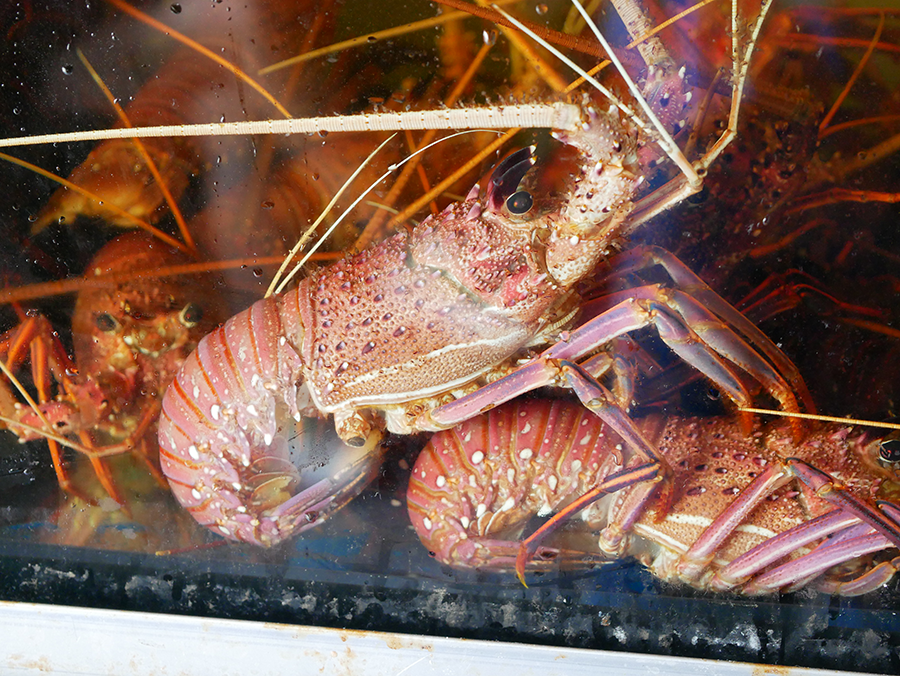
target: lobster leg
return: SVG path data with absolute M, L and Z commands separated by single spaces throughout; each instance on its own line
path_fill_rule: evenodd
M 753 580 L 744 587 L 742 591 L 748 594 L 768 593 L 796 582 L 804 583 L 810 578 L 834 566 L 887 548 L 891 546 L 887 539 L 878 533 L 871 532 L 866 535 L 845 540 L 834 546 L 818 549 L 811 553 L 793 560 Z M 880 573 L 874 575 L 877 578 Z
M 710 582 L 710 587 L 717 591 L 726 591 L 742 584 L 763 569 L 802 547 L 858 522 L 855 517 L 840 510 L 835 510 L 790 529 L 766 541 L 764 545 L 756 547 L 735 559 L 717 573 Z
M 817 469 L 805 461 L 795 458 L 788 458 L 787 463 L 788 470 L 815 491 L 816 495 L 839 508 L 853 514 L 889 540 L 893 546 L 900 548 L 900 523 L 889 511 L 886 516 L 882 511 L 868 503 L 860 500 L 837 484 L 831 476 Z
M 875 590 L 887 583 L 900 569 L 900 557 L 896 557 L 891 560 L 883 562 L 853 579 L 848 581 L 842 581 L 826 579 L 818 583 L 817 587 L 822 592 L 847 596 L 858 596 Z
M 687 362 L 708 377 L 733 400 L 744 407 L 750 405 L 751 398 L 730 363 L 750 372 L 763 382 L 772 394 L 787 410 L 797 411 L 796 400 L 784 380 L 751 348 L 698 302 L 682 291 L 661 289 L 657 284 L 630 290 L 629 297 L 565 336 L 563 341 L 546 350 L 533 362 L 469 395 L 427 413 L 420 427 L 448 427 L 538 387 L 557 384 L 561 374 L 554 360 L 577 360 L 616 338 L 647 326 L 655 326 L 662 340 Z
M 690 581 L 698 578 L 709 566 L 720 547 L 756 506 L 776 489 L 794 478 L 798 478 L 815 491 L 818 496 L 835 505 L 839 509 L 785 532 L 748 552 L 734 561 L 716 576 L 716 588 L 727 588 L 800 547 L 859 521 L 864 522 L 864 534 L 838 543 L 831 541 L 809 554 L 781 566 L 750 582 L 744 589 L 747 593 L 763 593 L 770 592 L 801 580 L 805 581 L 836 564 L 893 546 L 899 546 L 898 525 L 890 513 L 883 515 L 878 510 L 836 486 L 830 476 L 797 459 L 789 459 L 786 464 L 771 465 L 737 496 L 733 502 L 719 515 L 675 565 L 681 578 Z
M 613 270 L 608 277 L 623 278 L 627 273 L 650 269 L 655 266 L 662 267 L 677 287 L 691 296 L 746 337 L 755 348 L 762 352 L 791 385 L 806 410 L 814 413 L 815 407 L 812 398 L 797 368 L 785 354 L 761 331 L 740 312 L 720 296 L 673 254 L 658 246 L 642 246 L 621 254 L 612 261 Z
M 73 384 L 66 374 L 75 372 L 76 368 L 45 317 L 27 317 L 19 310 L 23 322 L 0 338 L 0 352 L 5 354 L 8 369 L 12 370 L 23 362 L 26 347 L 30 353 L 32 381 L 37 391 L 38 409 L 21 409 L 5 384 L 0 383 L 0 411 L 6 419 L 22 421 L 28 428 L 18 428 L 12 423 L 5 424 L 24 441 L 41 437 L 39 432 L 34 430 L 46 429 L 49 424 L 53 433 L 69 430 L 79 434 L 101 485 L 113 499 L 121 504 L 122 500 L 110 474 L 101 457 L 91 453 L 93 446 L 89 436 L 82 430 L 85 426 L 78 412 L 70 405 L 52 399 L 51 384 L 54 377 L 68 393 L 73 391 Z M 63 490 L 79 496 L 89 502 L 93 502 L 73 486 L 69 478 L 63 459 L 60 444 L 54 439 L 47 438 L 47 442 L 58 483 Z
M 683 556 L 678 564 L 678 571 L 683 579 L 696 579 L 708 567 L 717 551 L 734 530 L 759 503 L 777 488 L 793 478 L 798 478 L 815 491 L 818 496 L 865 523 L 871 528 L 879 532 L 881 545 L 864 553 L 892 546 L 900 546 L 900 530 L 897 523 L 872 506 L 856 498 L 836 485 L 831 477 L 801 460 L 789 459 L 786 464 L 770 465 L 722 512 Z M 799 534 L 793 530 L 787 540 L 780 543 L 770 541 L 758 548 L 757 556 L 771 547 L 773 551 L 787 543 L 792 543 L 795 549 L 803 543 Z M 847 559 L 862 555 L 854 550 L 854 554 L 848 555 Z M 865 543 L 865 547 L 875 546 L 874 541 Z M 805 570 L 809 574 L 810 561 L 815 560 L 808 560 Z M 783 586 L 788 582 L 781 582 L 778 586 Z M 830 562 L 825 568 L 835 564 Z M 835 556 L 829 555 L 829 561 Z
M 638 484 L 644 484 L 647 488 L 640 492 L 643 498 L 638 507 L 631 512 L 630 519 L 636 520 L 659 485 L 660 479 L 672 473 L 651 442 L 647 440 L 634 423 L 615 402 L 614 396 L 601 385 L 584 369 L 572 363 L 563 362 L 562 368 L 571 387 L 585 406 L 599 417 L 636 451 L 643 461 L 636 465 L 628 467 L 612 474 L 557 513 L 541 527 L 521 543 L 516 562 L 517 575 L 524 585 L 524 570 L 528 561 L 538 549 L 538 544 L 572 516 L 584 509 L 604 495 Z M 631 524 L 618 524 L 623 529 Z

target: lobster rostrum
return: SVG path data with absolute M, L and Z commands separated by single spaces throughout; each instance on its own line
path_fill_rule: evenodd
M 663 580 L 688 584 L 700 589 L 755 594 L 789 591 L 809 585 L 831 593 L 857 596 L 888 582 L 900 568 L 900 509 L 897 504 L 899 454 L 895 440 L 843 424 L 819 424 L 798 443 L 787 423 L 756 424 L 749 435 L 736 417 L 690 418 L 654 414 L 636 422 L 672 468 L 667 496 L 658 483 L 639 483 L 612 494 L 597 489 L 634 460 L 623 455 L 623 440 L 596 416 L 569 400 L 518 400 L 433 436 L 412 469 L 407 498 L 410 518 L 423 543 L 439 562 L 458 568 L 529 571 L 589 567 L 601 561 L 633 556 Z M 519 539 L 531 519 L 556 513 L 564 523 L 549 541 L 544 536 L 559 525 L 554 519 L 523 543 Z
M 630 331 L 653 325 L 666 343 L 740 404 L 751 402 L 737 370 L 751 373 L 785 409 L 797 410 L 796 390 L 803 396 L 802 382 L 785 356 L 754 327 L 672 257 L 651 248 L 621 256 L 611 269 L 634 270 L 662 264 L 672 279 L 672 289 L 652 283 L 608 299 L 608 306 L 573 332 L 581 302 L 575 286 L 592 275 L 599 262 L 611 256 L 623 234 L 700 187 L 694 166 L 660 192 L 639 196 L 643 173 L 639 149 L 653 137 L 637 115 L 622 115 L 620 103 L 606 109 L 585 101 L 573 120 L 570 107 L 563 107 L 553 137 L 575 151 L 574 167 L 559 190 L 534 195 L 526 186 L 535 161 L 531 147 L 512 153 L 496 167 L 485 189 L 474 186 L 465 199 L 414 227 L 327 268 L 312 273 L 293 290 L 258 302 L 204 339 L 179 372 L 164 398 L 159 433 L 162 465 L 177 498 L 202 524 L 227 537 L 270 547 L 317 523 L 359 491 L 376 466 L 382 430 L 400 433 L 446 429 L 486 409 L 538 387 L 596 377 L 610 368 L 605 353 L 589 360 L 586 372 L 561 368 L 559 360 L 584 360 Z M 350 463 L 305 487 L 290 458 L 288 419 L 333 414 L 338 435 L 348 446 L 363 449 Z M 622 480 L 649 479 L 667 471 L 657 452 L 625 413 L 625 403 L 606 390 L 584 401 L 618 431 L 644 462 Z M 534 347 L 552 345 L 535 357 Z M 737 73 L 734 96 L 741 96 Z

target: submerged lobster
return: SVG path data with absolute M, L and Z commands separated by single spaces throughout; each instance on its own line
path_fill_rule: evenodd
M 642 483 L 610 495 L 594 490 L 626 466 L 621 438 L 598 418 L 569 400 L 529 400 L 513 402 L 432 437 L 412 470 L 407 498 L 410 518 L 425 547 L 441 562 L 454 567 L 522 571 L 594 565 L 599 559 L 634 556 L 660 578 L 710 590 L 757 594 L 787 591 L 811 584 L 824 591 L 846 595 L 863 594 L 889 581 L 900 568 L 900 508 L 896 503 L 900 481 L 900 452 L 895 441 L 838 423 L 817 426 L 798 444 L 786 423 L 756 424 L 750 435 L 736 418 L 689 418 L 655 415 L 637 421 L 641 429 L 657 446 L 674 473 L 663 491 L 658 484 Z M 531 518 L 585 507 L 584 494 L 597 499 L 554 535 L 553 547 L 520 544 L 518 539 Z M 538 554 L 525 564 L 525 551 Z
M 666 343 L 739 403 L 751 400 L 736 371 L 742 369 L 754 376 L 785 409 L 798 409 L 792 386 L 808 406 L 800 379 L 787 358 L 753 326 L 671 256 L 651 247 L 626 254 L 610 262 L 614 273 L 662 265 L 672 278 L 673 289 L 652 283 L 607 298 L 608 306 L 597 305 L 596 316 L 573 332 L 580 306 L 576 284 L 592 277 L 599 263 L 610 258 L 624 233 L 700 187 L 696 168 L 685 167 L 685 175 L 657 193 L 638 199 L 647 152 L 647 126 L 611 107 L 606 111 L 586 104 L 574 121 L 561 115 L 553 136 L 576 152 L 575 167 L 558 191 L 532 195 L 528 174 L 535 162 L 531 148 L 510 154 L 494 171 L 485 191 L 475 185 L 465 200 L 361 253 L 314 273 L 285 295 L 261 300 L 204 339 L 179 372 L 165 396 L 159 430 L 161 464 L 179 501 L 203 524 L 228 538 L 270 546 L 314 525 L 357 492 L 379 457 L 366 452 L 348 468 L 302 489 L 288 443 L 291 416 L 333 414 L 339 437 L 351 446 L 374 450 L 383 429 L 399 433 L 444 429 L 526 391 L 572 379 L 572 371 L 562 372 L 559 360 L 580 360 L 610 346 L 618 336 L 652 324 Z M 604 390 L 602 399 L 585 401 L 624 437 L 645 463 L 621 480 L 649 479 L 667 471 L 659 455 L 624 412 L 629 402 Z M 646 83 L 671 118 L 686 99 L 680 72 L 668 66 Z M 588 381 L 607 370 L 613 361 L 604 352 L 586 363 Z M 535 357 L 533 347 L 553 345 Z
M 0 381 L 0 411 L 7 427 L 24 441 L 49 434 L 48 442 L 61 487 L 72 491 L 56 439 L 60 439 L 87 454 L 105 490 L 115 499 L 121 500 L 103 458 L 135 449 L 149 462 L 155 457 L 152 441 L 162 393 L 198 340 L 218 323 L 209 287 L 196 276 L 153 278 L 159 268 L 187 263 L 187 257 L 143 232 L 131 232 L 115 238 L 96 254 L 88 266 L 87 282 L 78 294 L 72 319 L 73 361 L 45 317 L 30 315 L 0 337 L 0 354 L 13 370 L 30 354 L 33 382 L 38 392 L 38 408 L 32 409 L 19 402 L 6 382 Z M 111 282 L 104 276 L 120 277 Z

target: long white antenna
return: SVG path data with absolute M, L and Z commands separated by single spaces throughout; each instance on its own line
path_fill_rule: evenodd
M 0 148 L 55 143 L 139 138 L 250 135 L 279 135 L 378 131 L 496 129 L 523 128 L 549 128 L 574 131 L 581 117 L 580 109 L 573 104 L 556 103 L 552 104 L 520 104 L 486 107 L 381 113 L 365 115 L 319 117 L 221 123 L 121 128 L 0 139 Z

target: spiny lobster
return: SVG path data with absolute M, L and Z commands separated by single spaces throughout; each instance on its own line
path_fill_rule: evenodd
M 585 362 L 586 372 L 560 368 L 560 360 L 581 360 L 609 347 L 617 337 L 652 324 L 666 343 L 740 404 L 751 398 L 736 371 L 750 372 L 785 409 L 798 409 L 794 389 L 811 408 L 799 375 L 784 355 L 751 324 L 672 257 L 651 247 L 610 259 L 614 274 L 662 265 L 672 278 L 672 288 L 649 283 L 618 296 L 575 331 L 580 301 L 575 285 L 593 276 L 600 262 L 611 258 L 627 232 L 700 188 L 700 175 L 730 139 L 750 52 L 768 6 L 766 2 L 742 51 L 735 40 L 732 124 L 705 157 L 689 163 L 656 119 L 657 132 L 620 101 L 604 110 L 589 102 L 556 108 L 553 137 L 575 151 L 574 165 L 561 187 L 544 195 L 529 189 L 534 148 L 513 152 L 496 167 L 484 191 L 475 185 L 466 198 L 414 227 L 308 277 L 286 294 L 261 300 L 204 339 L 183 366 L 164 398 L 159 433 L 162 466 L 177 497 L 201 523 L 229 538 L 270 546 L 314 525 L 357 492 L 379 458 L 375 451 L 383 429 L 399 433 L 444 429 L 522 393 L 547 384 L 590 382 L 616 362 L 604 351 Z M 303 490 L 289 452 L 290 417 L 332 414 L 341 440 L 366 451 L 351 465 Z M 663 460 L 625 412 L 628 402 L 604 390 L 586 403 L 616 429 L 645 462 L 621 475 L 622 485 L 668 473 Z M 687 99 L 681 72 L 669 62 L 655 64 L 644 88 L 659 108 L 679 111 Z M 638 196 L 649 154 L 646 143 L 657 142 L 680 166 L 684 174 L 651 195 Z M 537 356 L 532 348 L 552 345 Z
M 622 439 L 596 416 L 569 400 L 529 400 L 515 401 L 433 436 L 413 466 L 407 495 L 409 515 L 422 542 L 439 561 L 453 567 L 524 572 L 597 565 L 598 561 L 634 556 L 663 580 L 685 583 L 701 589 L 756 594 L 793 590 L 810 584 L 834 594 L 859 595 L 883 585 L 900 570 L 900 507 L 896 506 L 900 487 L 900 449 L 895 439 L 842 424 L 819 424 L 796 442 L 787 423 L 756 424 L 749 435 L 736 417 L 691 418 L 654 414 L 636 422 L 673 470 L 666 484 L 642 482 L 613 493 L 602 490 L 609 479 L 636 462 L 624 454 Z M 518 540 L 532 517 L 558 515 L 523 543 Z M 559 525 L 552 542 L 540 544 Z

